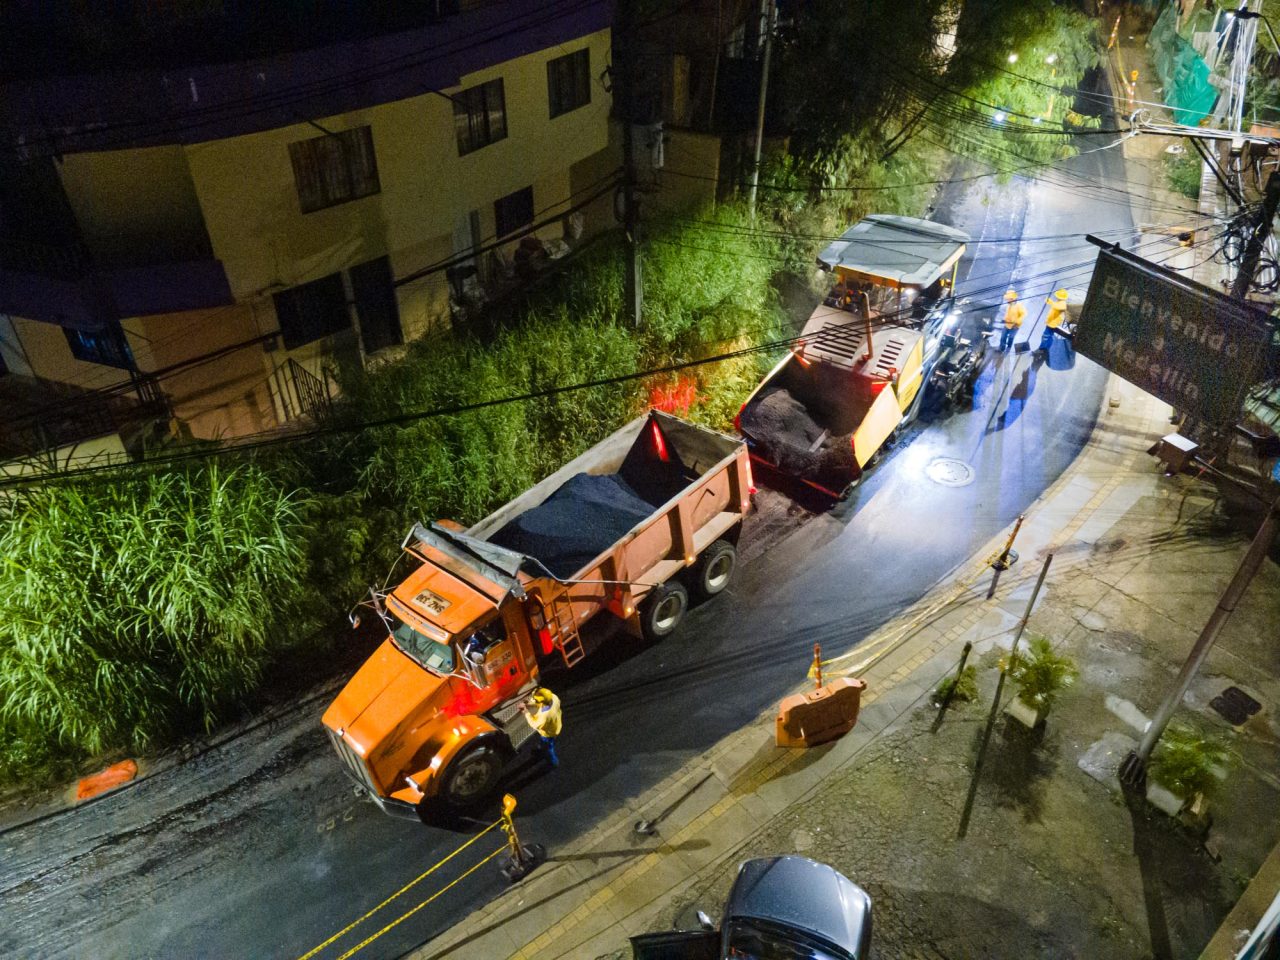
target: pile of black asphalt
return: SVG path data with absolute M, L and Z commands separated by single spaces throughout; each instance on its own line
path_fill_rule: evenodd
M 813 403 L 806 403 L 784 384 L 769 384 L 742 411 L 740 422 L 742 431 L 754 442 L 757 453 L 786 473 L 823 483 L 847 484 L 856 476 L 857 470 L 851 443 L 852 431 L 833 429 L 832 419 Z
M 593 475 L 579 473 L 569 479 L 541 504 L 519 515 L 488 538 L 491 542 L 537 559 L 559 578 L 570 578 L 636 526 L 654 513 L 657 505 L 644 498 L 620 474 Z

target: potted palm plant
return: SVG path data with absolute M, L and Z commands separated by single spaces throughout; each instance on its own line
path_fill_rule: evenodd
M 1034 728 L 1042 723 L 1049 709 L 1062 690 L 1073 684 L 1078 675 L 1076 664 L 1071 658 L 1054 650 L 1048 639 L 1042 636 L 1034 636 L 1029 639 L 1027 653 L 1014 656 L 1009 675 L 1019 690 L 1006 708 L 1006 713 L 1029 728 Z
M 1171 816 L 1177 816 L 1189 807 L 1200 817 L 1206 812 L 1208 799 L 1217 785 L 1228 756 L 1225 744 L 1186 725 L 1173 724 L 1165 731 L 1152 755 L 1147 768 L 1147 799 L 1158 809 Z

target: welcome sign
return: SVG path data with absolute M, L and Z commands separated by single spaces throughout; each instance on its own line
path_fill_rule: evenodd
M 1218 426 L 1228 425 L 1238 419 L 1247 390 L 1256 382 L 1271 338 L 1271 325 L 1266 313 L 1117 248 L 1101 250 L 1073 340 L 1077 351 L 1184 412 Z

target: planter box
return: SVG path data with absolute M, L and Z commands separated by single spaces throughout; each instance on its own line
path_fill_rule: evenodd
M 1014 697 L 1006 706 L 1004 712 L 1011 717 L 1030 729 L 1036 728 L 1044 720 L 1044 713 L 1029 705 L 1019 697 Z
M 1169 816 L 1176 817 L 1186 805 L 1186 800 L 1159 783 L 1149 779 L 1146 790 L 1146 799 L 1159 810 Z

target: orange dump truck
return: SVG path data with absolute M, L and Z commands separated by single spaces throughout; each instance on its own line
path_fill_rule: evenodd
M 327 709 L 322 721 L 349 775 L 388 813 L 416 816 L 424 803 L 439 802 L 461 809 L 493 792 L 514 749 L 533 732 L 517 708 L 538 683 L 540 658 L 559 657 L 570 668 L 585 655 L 582 624 L 605 609 L 651 640 L 673 632 L 687 608 L 690 593 L 708 598 L 726 587 L 736 565 L 735 543 L 751 498 L 750 462 L 743 442 L 655 411 L 621 429 L 468 531 L 449 523 L 417 524 L 404 541 L 402 557 L 413 569 L 393 588 L 372 591 L 366 603 L 384 622 L 388 636 Z

